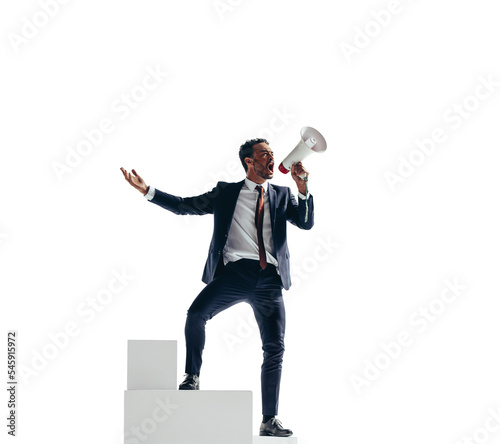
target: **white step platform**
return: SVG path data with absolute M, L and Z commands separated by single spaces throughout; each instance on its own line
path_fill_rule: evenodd
M 124 422 L 125 444 L 130 444 L 143 441 L 152 444 L 246 444 L 261 443 L 261 441 L 252 441 L 252 391 L 223 391 L 201 390 L 197 391 L 173 390 L 126 390 L 124 399 L 125 413 Z M 265 439 L 262 443 L 274 443 L 273 438 L 261 437 L 254 437 L 260 439 Z M 282 444 L 289 443 L 283 438 L 278 438 Z
M 268 437 L 254 436 L 253 439 L 253 443 L 251 444 L 298 444 L 297 438 L 292 436 L 293 437 Z
M 252 391 L 212 391 L 208 390 L 188 391 L 177 390 L 177 341 L 157 340 L 128 340 L 127 374 L 127 389 L 124 394 L 124 444 L 146 443 L 154 444 L 297 444 L 297 437 L 284 438 L 252 436 L 257 430 L 252 430 Z
M 177 341 L 169 340 L 128 340 L 127 367 L 127 390 L 144 390 L 152 389 L 173 390 L 177 390 Z

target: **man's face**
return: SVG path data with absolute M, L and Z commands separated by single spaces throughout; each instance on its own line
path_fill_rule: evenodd
M 273 177 L 274 165 L 274 158 L 273 153 L 270 147 L 266 143 L 262 142 L 257 144 L 253 146 L 254 153 L 253 158 L 253 167 L 256 175 L 264 179 L 270 179 Z

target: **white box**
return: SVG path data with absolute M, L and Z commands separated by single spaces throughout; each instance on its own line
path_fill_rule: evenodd
M 128 340 L 127 365 L 127 390 L 147 390 L 151 389 L 168 390 L 177 390 L 177 341 L 167 340 Z
M 150 444 L 252 444 L 252 391 L 174 390 L 126 390 L 124 396 L 124 430 L 125 444 L 132 444 L 138 442 Z

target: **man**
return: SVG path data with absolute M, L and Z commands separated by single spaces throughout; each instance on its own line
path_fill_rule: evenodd
M 176 214 L 214 214 L 214 231 L 202 279 L 207 284 L 189 308 L 185 327 L 186 355 L 185 379 L 178 388 L 182 390 L 198 390 L 203 347 L 205 343 L 205 323 L 218 313 L 243 300 L 251 305 L 261 334 L 264 356 L 261 372 L 261 384 L 263 421 L 260 427 L 260 436 L 292 436 L 292 431 L 283 427 L 280 421 L 276 419 L 284 348 L 285 314 L 282 289 L 289 289 L 291 284 L 288 247 L 286 235 L 287 221 L 303 229 L 311 229 L 314 223 L 313 199 L 307 190 L 307 182 L 299 176 L 309 174 L 300 162 L 292 166 L 291 174 L 298 187 L 298 204 L 289 188 L 268 184 L 267 180 L 273 178 L 274 166 L 273 153 L 266 139 L 251 139 L 240 147 L 239 156 L 246 173 L 246 179 L 236 183 L 219 182 L 213 190 L 198 196 L 183 198 L 166 193 L 146 185 L 143 179 L 132 169 L 132 174 L 121 168 L 125 178 L 131 185 L 145 195 L 148 200 Z

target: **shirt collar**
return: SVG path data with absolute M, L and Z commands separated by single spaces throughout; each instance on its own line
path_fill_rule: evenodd
M 254 182 L 247 178 L 245 178 L 245 183 L 248 188 L 252 191 L 254 191 L 256 186 L 259 185 L 261 185 L 262 186 L 264 190 L 264 194 L 267 193 L 268 189 L 268 183 L 267 181 L 262 184 L 258 184 Z

